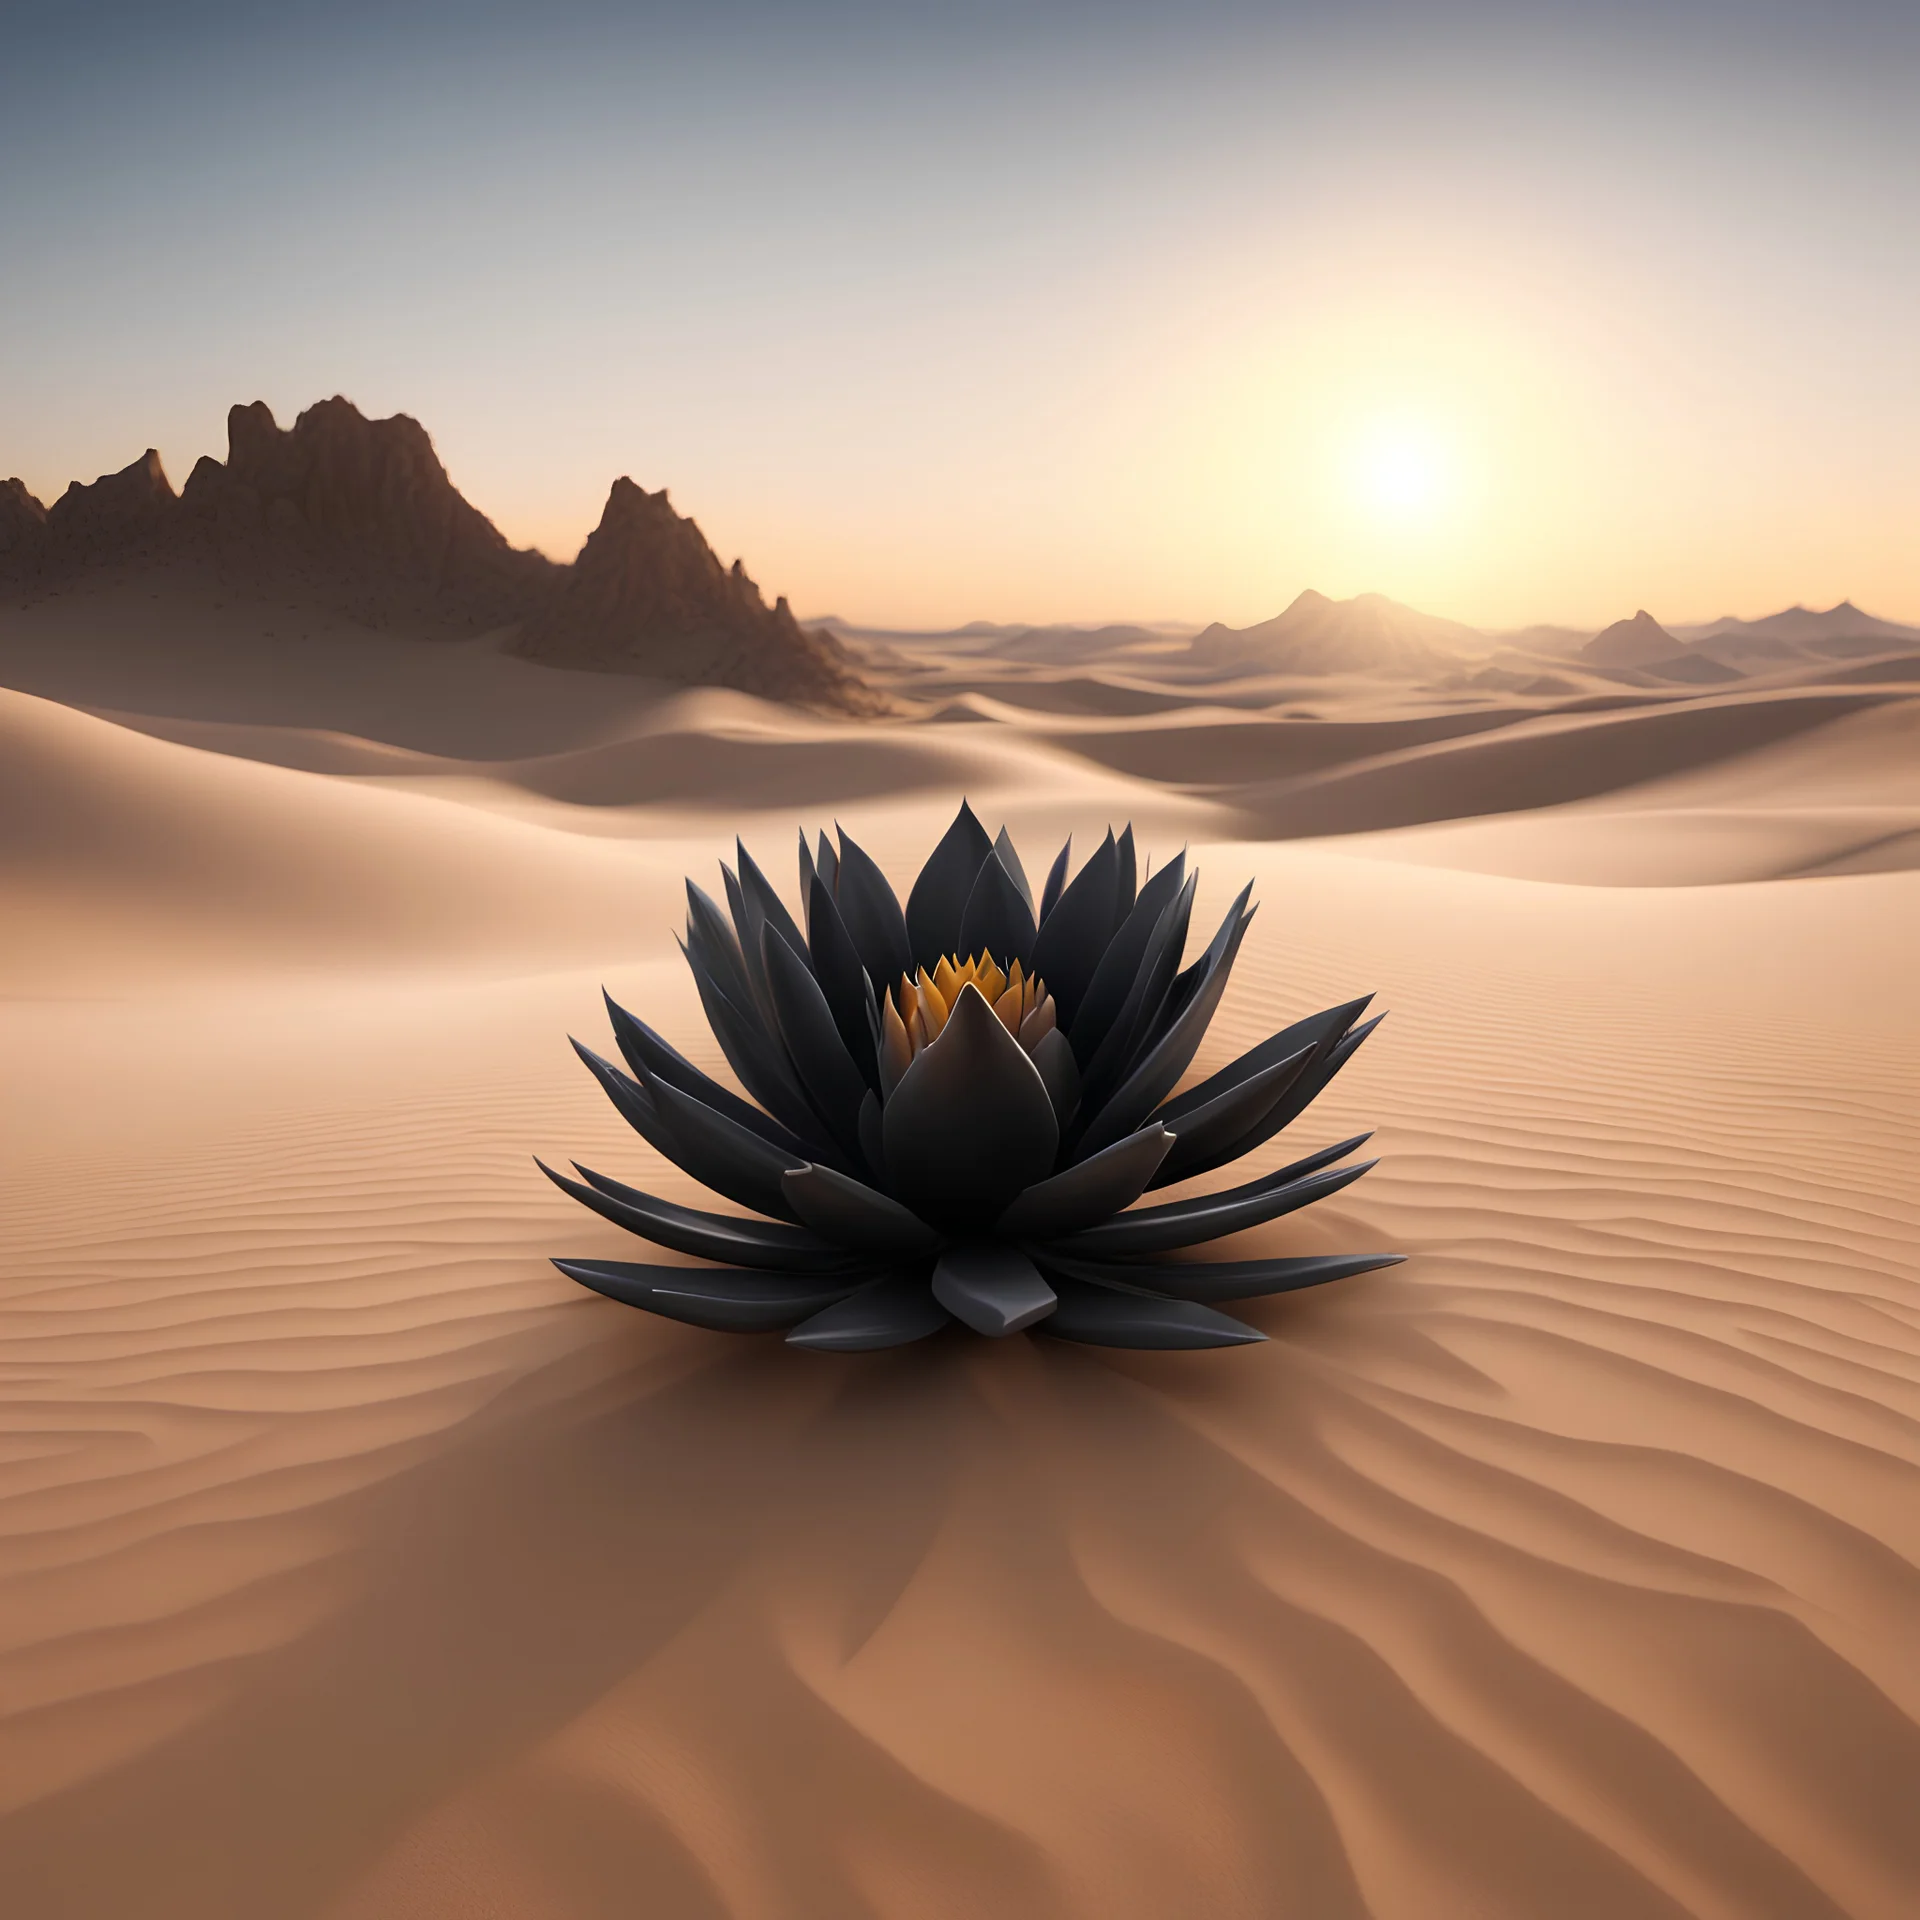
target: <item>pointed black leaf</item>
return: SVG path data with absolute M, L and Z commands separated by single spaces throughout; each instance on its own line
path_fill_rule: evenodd
M 798 831 L 798 857 L 799 891 L 804 929 L 811 949 L 811 903 L 812 889 L 817 870 L 804 828 Z
M 1199 875 L 1190 873 L 1153 930 L 1131 990 L 1083 1075 L 1083 1107 L 1088 1114 L 1099 1110 L 1167 1032 L 1185 1003 L 1179 991 L 1181 957 L 1185 948 Z
M 912 951 L 899 901 L 877 864 L 842 830 L 840 836 L 838 881 L 834 894 L 844 923 L 868 975 L 879 991 L 887 991 L 903 974 L 913 971 Z
M 1058 901 L 1065 886 L 1071 851 L 1071 835 L 1049 868 L 1037 914 L 1037 921 L 1043 925 Z
M 1033 972 L 1044 981 L 1055 1000 L 1060 1024 L 1070 1032 L 1080 1004 L 1112 936 L 1117 917 L 1119 858 L 1111 832 L 1066 888 L 1039 931 L 1034 945 Z
M 741 887 L 749 910 L 754 919 L 756 943 L 761 928 L 773 928 L 794 953 L 805 960 L 808 953 L 808 941 L 784 903 L 742 843 L 737 840 L 736 845 Z
M 889 1197 L 857 1181 L 816 1165 L 788 1171 L 782 1178 L 786 1197 L 793 1214 L 827 1240 L 865 1254 L 903 1256 L 933 1253 L 940 1237 L 913 1213 Z
M 1056 1287 L 1059 1303 L 1055 1312 L 1038 1324 L 1042 1332 L 1083 1343 L 1130 1349 L 1196 1349 L 1258 1343 L 1267 1337 L 1241 1322 L 1198 1303 L 1119 1291 L 1098 1285 L 1061 1279 Z
M 1028 1189 L 1017 1198 L 997 1222 L 996 1232 L 1016 1239 L 1042 1239 L 1094 1225 L 1131 1205 L 1147 1188 L 1154 1173 L 1175 1143 L 1175 1137 L 1156 1122 L 1130 1137 Z
M 1080 1098 L 1079 1076 L 1070 1045 L 1057 1025 L 1036 1044 L 1032 1057 L 1047 1093 L 1060 1129 L 1063 1135 L 1075 1118 Z
M 1368 1161 L 1279 1184 L 1253 1183 L 1253 1187 L 1214 1198 L 1211 1204 L 1199 1202 L 1133 1211 L 1058 1242 L 1061 1251 L 1097 1257 L 1154 1253 L 1203 1243 L 1259 1225 L 1341 1191 L 1378 1163 Z
M 804 1322 L 788 1335 L 788 1344 L 817 1350 L 851 1352 L 870 1351 L 908 1344 L 931 1335 L 950 1323 L 950 1315 L 934 1298 L 926 1278 L 916 1274 L 877 1279 Z
M 964 987 L 942 1032 L 912 1061 L 885 1107 L 883 1128 L 891 1190 L 916 1213 L 941 1228 L 984 1233 L 1017 1194 L 1052 1170 L 1060 1132 L 1047 1089 L 1036 1066 L 972 984 Z
M 1171 1126 L 1188 1113 L 1246 1079 L 1306 1046 L 1329 1051 L 1370 1003 L 1370 995 L 1307 1017 L 1269 1037 L 1200 1083 L 1164 1103 L 1155 1115 Z
M 931 971 L 941 957 L 958 954 L 963 915 L 977 875 L 992 853 L 992 842 L 966 801 L 917 876 L 907 902 L 905 920 L 914 963 Z
M 630 1079 L 575 1039 L 571 1044 L 625 1118 L 661 1154 L 724 1197 L 780 1219 L 795 1219 L 778 1178 L 785 1167 L 803 1162 L 661 1081 L 647 1084 Z
M 1316 1053 L 1309 1045 L 1182 1116 L 1177 1145 L 1149 1183 L 1150 1188 L 1168 1185 L 1210 1170 L 1243 1154 L 1242 1142 L 1290 1090 Z
M 1135 903 L 1137 894 L 1137 860 L 1133 829 L 1130 822 L 1123 830 L 1116 844 L 1117 876 L 1115 913 L 1109 937 L 1116 933 Z
M 1234 1144 L 1232 1158 L 1252 1151 L 1297 1118 L 1384 1019 L 1384 1012 L 1347 1033 L 1310 1064 L 1295 1083 L 1256 1125 Z
M 827 885 L 829 891 L 837 897 L 839 880 L 839 859 L 827 834 L 822 830 L 818 836 L 818 850 L 816 858 L 816 869 Z
M 1146 883 L 1096 969 L 1074 1021 L 1072 1034 L 1077 1058 L 1091 1061 L 1138 983 L 1152 938 L 1170 904 L 1180 895 L 1184 877 L 1184 851 Z
M 778 1121 L 698 1069 L 649 1026 L 612 1000 L 603 990 L 603 996 L 619 1049 L 635 1074 L 662 1079 L 779 1146 L 797 1146 L 796 1137 Z M 797 1154 L 795 1164 L 807 1155 Z
M 782 1042 L 814 1109 L 821 1114 L 848 1157 L 859 1155 L 858 1113 L 868 1087 L 841 1038 L 830 1009 L 810 967 L 770 924 L 762 929 L 762 955 Z
M 570 1179 L 535 1159 L 542 1172 L 560 1188 L 608 1220 L 653 1243 L 694 1257 L 768 1270 L 801 1273 L 839 1272 L 859 1265 L 845 1251 L 804 1230 L 772 1221 L 727 1216 L 684 1207 L 579 1167 L 586 1185 Z
M 1028 910 L 1029 915 L 1037 920 L 1032 890 L 1014 843 L 1007 829 L 1004 825 L 994 840 L 994 852 L 1009 875 Z
M 722 988 L 690 948 L 687 956 L 708 1022 L 730 1066 L 753 1098 L 770 1111 L 807 1149 L 807 1157 L 841 1164 L 841 1152 L 827 1127 L 808 1101 L 779 1038 L 770 1035 L 756 1014 L 745 1013 Z
M 781 1182 L 783 1173 L 798 1162 L 792 1149 L 774 1145 L 686 1093 L 662 1081 L 652 1081 L 647 1088 L 667 1137 L 666 1154 L 708 1187 L 732 1200 L 778 1219 L 795 1218 Z
M 1118 1089 L 1090 1119 L 1083 1113 L 1084 1131 L 1074 1150 L 1074 1159 L 1085 1157 L 1135 1129 L 1170 1091 L 1190 1063 L 1226 987 L 1232 966 L 1251 916 L 1244 912 L 1251 889 L 1250 882 L 1229 910 L 1201 962 L 1197 986 L 1175 1021 Z
M 823 1282 L 736 1269 L 695 1268 L 603 1261 L 556 1259 L 551 1263 L 564 1275 L 610 1299 L 678 1321 L 716 1331 L 744 1333 L 772 1331 L 793 1326 L 843 1298 L 864 1282 L 845 1275 Z
M 858 1118 L 861 1152 L 868 1178 L 884 1186 L 887 1181 L 884 1142 L 883 1105 L 877 1093 L 870 1088 L 862 1102 Z
M 824 881 L 815 875 L 809 898 L 809 950 L 814 974 L 829 1007 L 841 1039 L 867 1086 L 877 1088 L 879 1079 L 870 1012 L 874 995 L 868 976 L 838 908 Z
M 690 951 L 697 953 L 726 993 L 744 1007 L 753 1005 L 752 987 L 734 928 L 709 896 L 690 879 L 685 883 L 688 906 L 687 944 Z
M 986 1337 L 1003 1338 L 1037 1323 L 1055 1310 L 1057 1296 L 1028 1257 L 1005 1243 L 981 1242 L 949 1248 L 936 1263 L 932 1279 L 932 1295 L 952 1315 Z
M 962 915 L 955 952 L 968 959 L 986 951 L 1005 969 L 1017 958 L 1025 967 L 1031 964 L 1036 931 L 1029 906 L 995 852 L 980 867 Z
M 771 1033 L 775 1024 L 762 958 L 758 924 L 746 897 L 745 890 L 734 870 L 723 863 L 721 869 L 737 946 L 742 958 L 744 974 L 748 984 L 747 1002 Z
M 1205 1302 L 1232 1301 L 1301 1290 L 1403 1263 L 1404 1254 L 1324 1255 L 1230 1262 L 1146 1262 L 1088 1261 L 1042 1248 L 1034 1255 L 1043 1270 L 1066 1277 Z

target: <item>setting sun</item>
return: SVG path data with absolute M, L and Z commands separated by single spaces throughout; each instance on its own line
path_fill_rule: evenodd
M 1440 437 L 1426 429 L 1402 423 L 1378 426 L 1362 438 L 1350 462 L 1350 488 L 1359 505 L 1372 517 L 1404 524 L 1430 522 L 1455 504 L 1458 492 L 1457 463 Z

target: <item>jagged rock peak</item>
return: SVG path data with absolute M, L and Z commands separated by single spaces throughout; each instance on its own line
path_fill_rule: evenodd
M 515 651 L 551 664 L 630 672 L 678 682 L 724 684 L 769 697 L 850 710 L 869 710 L 878 704 L 859 681 L 842 649 L 827 634 L 801 629 L 783 597 L 770 609 L 739 559 L 724 567 L 695 522 L 673 510 L 666 489 L 649 493 L 624 475 L 612 485 L 601 519 L 584 544 L 559 598 L 521 634 Z
M 1582 649 L 1582 656 L 1600 665 L 1633 666 L 1670 659 L 1684 651 L 1683 644 L 1657 622 L 1646 609 L 1639 609 L 1632 618 L 1617 621 L 1594 636 Z
M 44 537 L 48 510 L 17 476 L 0 483 L 0 566 L 6 565 L 11 557 L 37 551 Z
M 90 483 L 73 482 L 47 511 L 38 564 L 49 571 L 68 575 L 98 566 L 146 558 L 166 551 L 180 505 L 157 451 L 150 448 L 137 460 Z
M 552 595 L 561 571 L 539 554 L 518 550 L 456 490 L 421 424 L 405 414 L 372 420 L 337 395 L 303 410 L 291 429 L 282 430 L 264 401 L 234 406 L 228 416 L 228 459 L 198 461 L 181 498 L 185 513 L 211 544 L 228 572 L 276 577 L 293 573 L 322 588 L 330 602 L 375 624 L 415 617 L 473 632 L 522 620 Z

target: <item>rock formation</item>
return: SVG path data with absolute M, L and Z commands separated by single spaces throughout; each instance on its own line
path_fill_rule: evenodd
M 1630 619 L 1616 621 L 1589 640 L 1581 650 L 1583 659 L 1600 666 L 1640 667 L 1670 661 L 1686 649 L 1643 608 Z
M 181 497 L 183 529 L 230 581 L 276 592 L 301 591 L 370 626 L 406 623 L 474 633 L 524 620 L 551 598 L 564 571 L 540 554 L 516 549 L 453 486 L 422 425 L 406 415 L 371 421 L 338 396 L 307 409 L 284 431 L 261 401 L 230 409 L 228 462 L 204 457 L 196 464 Z
M 664 489 L 650 494 L 623 476 L 612 487 L 603 515 L 569 572 L 560 594 L 520 633 L 512 649 L 526 657 L 555 664 L 643 674 L 677 682 L 726 685 L 781 699 L 855 710 L 872 704 L 838 644 L 824 632 L 801 629 L 783 596 L 770 609 L 738 560 L 724 568 L 694 521 L 675 512 Z
M 1318 676 L 1349 672 L 1375 672 L 1418 676 L 1458 665 L 1461 655 L 1485 652 L 1484 639 L 1470 628 L 1416 611 L 1375 593 L 1337 602 L 1311 589 L 1302 592 L 1280 616 L 1237 631 L 1216 623 L 1193 638 L 1190 651 L 1197 665 L 1247 672 L 1284 672 Z
M 624 478 L 615 483 L 600 524 L 571 568 L 514 546 L 455 489 L 421 424 L 405 415 L 371 421 L 338 396 L 307 409 L 285 430 L 262 401 L 230 409 L 226 462 L 202 457 L 176 496 L 153 450 L 121 472 L 72 487 L 48 510 L 17 479 L 0 486 L 0 585 L 35 596 L 127 574 L 164 574 L 187 589 L 317 607 L 369 626 L 462 636 L 515 628 L 514 651 L 555 666 L 641 674 L 679 682 L 725 684 L 768 697 L 861 712 L 879 708 L 835 639 L 800 627 L 782 598 L 770 609 L 739 562 L 725 569 L 692 521 Z
M 46 512 L 44 532 L 31 557 L 41 575 L 55 579 L 159 559 L 168 554 L 180 504 L 156 451 L 151 449 L 127 467 L 88 483 L 73 482 Z
M 18 477 L 0 483 L 0 581 L 14 578 L 36 564 L 44 542 L 47 517 L 46 508 Z

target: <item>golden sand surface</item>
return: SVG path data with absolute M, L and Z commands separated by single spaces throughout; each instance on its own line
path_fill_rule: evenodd
M 842 1920 L 1189 1920 L 1910 1920 L 1920 1902 L 1920 707 L 1913 681 L 1839 669 L 1640 706 L 1446 702 L 1382 684 L 1230 690 L 968 660 L 890 721 L 825 721 L 724 692 L 672 692 L 385 638 L 267 649 L 244 625 L 107 602 L 0 625 L 0 1128 L 0 1912 L 26 1920 Z M 1376 1126 L 1377 1171 L 1235 1250 L 1402 1249 L 1405 1266 L 1245 1309 L 1270 1342 L 1217 1354 L 1140 1354 L 953 1334 L 887 1355 L 819 1356 L 666 1324 L 582 1291 L 545 1262 L 633 1249 L 542 1181 L 530 1157 L 578 1157 L 683 1199 L 691 1187 L 622 1126 L 564 1044 L 603 1035 L 602 984 L 710 1069 L 719 1064 L 673 942 L 684 873 L 709 880 L 737 831 L 790 897 L 794 828 L 841 821 L 904 881 L 964 792 L 1038 859 L 1129 818 L 1158 858 L 1190 846 L 1207 926 L 1248 875 L 1261 906 L 1197 1075 L 1293 1017 L 1370 989 L 1391 1019 L 1287 1137 L 1290 1153 Z

